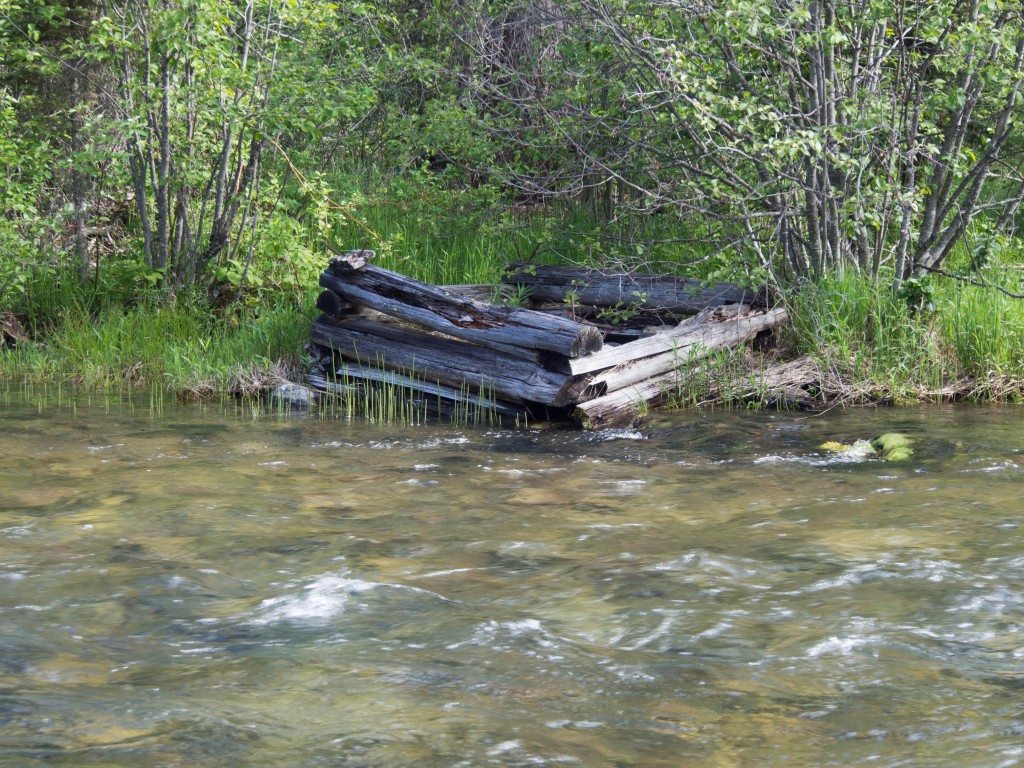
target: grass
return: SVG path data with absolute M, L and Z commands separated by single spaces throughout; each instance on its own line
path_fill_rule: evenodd
M 307 259 L 287 262 L 288 247 L 265 256 L 266 275 L 295 273 L 289 292 L 271 282 L 250 306 L 218 313 L 202 300 L 163 300 L 140 286 L 132 259 L 108 259 L 95 283 L 83 286 L 72 277 L 74 268 L 42 270 L 30 289 L 28 301 L 16 312 L 35 339 L 0 355 L 0 381 L 31 386 L 66 386 L 101 392 L 147 391 L 189 400 L 261 392 L 284 375 L 301 378 L 310 322 L 315 315 L 312 294 L 297 300 L 298 292 L 315 290 L 320 247 L 311 230 L 302 236 Z M 1024 391 L 1024 302 L 991 289 L 933 277 L 916 309 L 885 282 L 848 272 L 818 282 L 792 286 L 785 296 L 792 322 L 783 344 L 790 357 L 807 356 L 845 387 L 844 400 L 904 403 L 940 398 L 1019 399 Z M 593 218 L 582 210 L 515 210 L 498 207 L 484 193 L 437 190 L 425 184 L 408 184 L 403 188 L 382 187 L 375 198 L 362 198 L 352 212 L 360 224 L 339 217 L 328 236 L 336 249 L 371 247 L 378 251 L 377 264 L 434 284 L 497 283 L 506 265 L 521 260 L 634 267 L 647 261 L 661 271 L 708 277 L 723 266 L 714 256 L 700 256 L 700 246 L 682 246 L 662 218 L 642 217 L 612 225 L 602 237 Z M 668 399 L 680 408 L 712 403 L 755 405 L 772 401 L 758 376 L 773 361 L 757 354 L 720 352 L 698 363 Z M 337 412 L 375 422 L 422 421 L 426 412 L 401 386 L 361 388 L 328 406 Z M 1005 270 L 991 280 L 1021 293 L 1022 273 Z M 455 415 L 465 421 L 492 418 L 475 410 Z
M 851 399 L 880 400 L 899 404 L 938 399 L 1005 399 L 1019 396 L 1024 378 L 1024 303 L 991 289 L 948 280 L 932 283 L 928 301 L 914 309 L 886 283 L 850 273 L 805 286 L 789 295 L 795 350 L 811 356 L 857 392 Z
M 966 374 L 976 377 L 999 376 L 1024 377 L 1024 302 L 992 289 L 962 284 L 944 283 L 938 293 L 936 322 L 942 337 Z
M 303 347 L 308 341 L 308 324 L 313 309 L 309 306 L 284 305 L 251 310 L 222 320 L 201 304 L 181 303 L 166 307 L 156 303 L 126 308 L 108 305 L 94 315 L 69 306 L 47 331 L 43 343 L 25 343 L 0 356 L 0 380 L 41 385 L 57 383 L 92 390 L 128 391 L 155 388 L 184 399 L 201 399 L 222 393 L 251 394 L 261 390 L 289 370 L 300 367 Z

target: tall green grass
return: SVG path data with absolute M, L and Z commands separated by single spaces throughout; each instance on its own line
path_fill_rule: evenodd
M 336 250 L 370 248 L 377 251 L 376 265 L 434 284 L 496 283 L 507 265 L 521 261 L 628 269 L 650 269 L 671 274 L 683 270 L 688 277 L 704 277 L 723 265 L 719 258 L 710 256 L 709 246 L 689 226 L 682 232 L 671 216 L 639 215 L 607 222 L 581 201 L 552 201 L 542 206 L 523 206 L 511 204 L 493 189 L 444 189 L 422 174 L 391 178 L 374 176 L 372 197 L 359 190 L 354 175 L 338 174 L 333 183 L 343 196 L 355 201 L 346 214 L 339 216 L 328 237 Z
M 186 302 L 166 307 L 157 303 L 132 307 L 106 306 L 94 315 L 75 306 L 65 308 L 60 318 L 47 329 L 41 342 L 21 344 L 0 357 L 0 379 L 31 384 L 61 383 L 96 390 L 128 390 L 155 387 L 180 397 L 205 397 L 224 392 L 243 393 L 258 391 L 278 374 L 301 363 L 302 350 L 308 339 L 312 307 L 288 305 L 251 310 L 226 318 L 218 318 L 204 305 Z
M 1001 377 L 1024 378 L 1024 301 L 1009 296 L 995 289 L 950 281 L 942 282 L 936 292 L 936 323 L 947 346 L 955 356 L 964 374 L 974 377 Z M 1009 280 L 1001 280 L 1000 284 L 1006 285 Z
M 854 272 L 800 286 L 789 295 L 794 343 L 799 351 L 812 355 L 823 366 L 869 398 L 911 402 L 932 397 L 1005 397 L 1020 393 L 1015 381 L 1024 380 L 1024 303 L 995 290 L 939 278 L 928 281 L 928 300 L 912 306 L 888 281 L 874 280 Z
M 887 284 L 850 272 L 803 286 L 792 294 L 791 322 L 796 333 L 799 347 L 839 374 L 841 378 L 874 390 L 888 390 L 895 400 L 912 399 L 923 389 L 938 389 L 955 370 L 926 317 L 913 311 Z

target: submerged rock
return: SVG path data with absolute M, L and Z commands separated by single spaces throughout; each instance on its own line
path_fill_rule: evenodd
M 834 441 L 828 441 L 819 446 L 822 450 L 826 450 L 835 453 L 842 453 L 862 458 L 880 458 L 886 461 L 899 461 L 909 459 L 914 453 L 912 446 L 915 440 L 902 433 L 886 433 L 871 441 L 860 439 L 851 444 L 844 444 Z
M 319 396 L 318 392 L 307 386 L 290 382 L 284 382 L 271 391 L 268 398 L 271 406 L 287 409 L 307 410 L 316 406 Z
M 913 450 L 912 446 L 914 441 L 906 435 L 901 433 L 886 433 L 872 441 L 872 445 L 881 455 L 884 460 L 891 461 L 895 461 L 907 459 L 913 454 Z

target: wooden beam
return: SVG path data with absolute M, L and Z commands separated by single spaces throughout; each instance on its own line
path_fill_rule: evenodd
M 347 359 L 366 365 L 399 372 L 412 377 L 461 389 L 465 387 L 474 392 L 483 392 L 494 398 L 517 402 L 534 402 L 556 406 L 570 405 L 574 400 L 583 384 L 567 375 L 546 370 L 538 364 L 481 347 L 411 329 L 401 328 L 357 317 L 335 324 L 319 320 L 313 324 L 311 335 L 313 343 L 330 348 Z
M 715 349 L 739 346 L 763 330 L 776 327 L 786 322 L 788 317 L 784 308 L 779 307 L 764 313 L 732 319 L 719 323 L 703 323 L 691 335 L 679 337 L 676 343 L 685 343 L 685 347 L 666 353 L 626 363 L 592 377 L 583 393 L 575 411 L 576 418 L 586 428 L 597 428 L 630 424 L 638 417 L 645 404 L 662 396 L 666 390 L 679 382 L 681 365 L 708 357 Z
M 553 352 L 572 359 L 601 349 L 603 341 L 600 329 L 564 318 L 521 308 L 491 305 L 458 296 L 446 290 L 385 270 L 370 266 L 346 270 L 334 261 L 331 267 L 320 276 L 320 285 L 333 291 L 344 299 L 448 335 L 485 346 L 510 345 Z
M 592 399 L 613 391 L 625 388 L 647 379 L 661 375 L 686 364 L 689 360 L 705 356 L 713 350 L 739 346 L 763 331 L 772 329 L 787 322 L 788 316 L 784 308 L 778 307 L 769 311 L 713 322 L 709 321 L 680 324 L 688 327 L 689 331 L 661 341 L 662 348 L 667 347 L 667 351 L 651 355 L 648 350 L 656 349 L 657 345 L 648 344 L 649 339 L 643 339 L 615 349 L 627 350 L 636 346 L 638 354 L 632 359 L 596 374 L 590 380 L 581 395 L 580 400 Z
M 574 303 L 604 307 L 630 307 L 638 309 L 663 311 L 681 315 L 696 314 L 704 309 L 735 303 L 753 304 L 757 302 L 757 293 L 726 283 L 709 286 L 699 279 L 565 267 L 517 264 L 510 268 L 503 277 L 503 283 L 529 287 L 533 301 L 564 302 L 571 293 Z
M 731 307 L 704 311 L 660 332 L 616 346 L 607 346 L 592 354 L 565 362 L 565 370 L 576 376 L 602 370 L 660 353 L 673 352 L 678 346 L 681 339 L 714 317 L 724 320 L 736 316 L 743 311 L 749 311 L 749 307 L 742 305 Z

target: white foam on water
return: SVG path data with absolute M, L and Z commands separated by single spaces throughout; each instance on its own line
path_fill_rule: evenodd
M 378 583 L 349 578 L 336 574 L 324 574 L 305 586 L 300 593 L 280 596 L 263 600 L 256 610 L 258 615 L 251 621 L 258 624 L 267 624 L 283 621 L 302 623 L 324 623 L 343 613 L 351 597 L 368 591 L 383 585 Z
M 488 756 L 496 756 L 519 750 L 522 745 L 520 741 L 516 740 L 511 740 L 509 741 L 501 742 L 488 751 Z
M 828 655 L 850 655 L 861 647 L 871 642 L 871 638 L 864 636 L 842 637 L 832 636 L 814 645 L 806 651 L 806 657 L 813 658 Z
M 494 620 L 488 620 L 477 625 L 469 639 L 447 645 L 447 650 L 454 650 L 468 646 L 484 647 L 499 651 L 509 651 L 514 647 L 506 641 L 510 639 L 521 641 L 526 638 L 537 647 L 550 651 L 559 649 L 563 641 L 548 631 L 538 619 L 525 619 L 521 620 L 499 622 Z M 561 656 L 550 656 L 549 660 L 561 659 Z
M 446 603 L 453 602 L 438 593 L 412 586 L 368 581 L 350 577 L 345 572 L 323 574 L 299 589 L 299 591 L 263 600 L 255 610 L 256 616 L 249 622 L 262 625 L 283 622 L 318 625 L 329 622 L 341 615 L 348 609 L 353 597 L 376 590 L 396 590 L 423 595 Z

